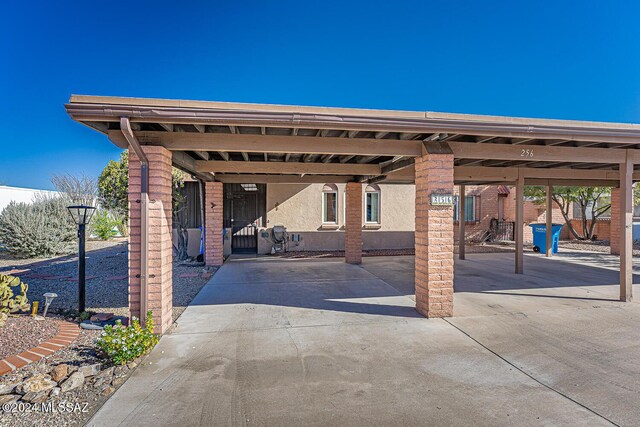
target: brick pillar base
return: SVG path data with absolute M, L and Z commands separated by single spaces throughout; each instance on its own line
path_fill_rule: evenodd
M 164 333 L 172 322 L 172 163 L 171 152 L 162 147 L 152 146 L 141 147 L 149 160 L 148 250 L 147 255 L 148 274 L 146 288 L 147 309 L 153 312 L 156 333 Z M 141 164 L 134 151 L 129 149 L 129 216 L 130 220 L 129 253 L 129 307 L 132 316 L 143 318 L 146 313 L 141 313 L 141 260 L 142 256 L 141 237 L 141 218 L 143 203 L 141 196 Z
M 210 266 L 221 266 L 223 263 L 223 183 L 219 182 L 206 182 L 205 185 L 205 245 L 205 263 Z
M 611 204 L 610 213 L 611 217 L 610 222 L 610 254 L 620 255 L 620 234 L 621 230 L 620 219 L 620 207 L 621 209 L 620 201 L 620 188 L 612 188 L 611 193 Z
M 427 317 L 447 317 L 453 315 L 453 249 L 454 241 L 453 218 L 453 207 L 449 205 L 445 206 L 430 205 L 430 195 L 434 193 L 453 193 L 453 173 L 454 169 L 453 160 L 453 154 L 439 154 L 425 154 L 421 157 L 416 157 L 415 168 L 416 201 L 415 240 L 415 278 L 416 308 L 418 312 Z
M 350 182 L 346 184 L 346 206 L 345 229 L 345 262 L 352 264 L 360 264 L 362 260 L 362 184 L 357 182 Z

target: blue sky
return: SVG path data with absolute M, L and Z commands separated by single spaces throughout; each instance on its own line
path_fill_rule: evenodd
M 207 1 L 154 2 L 26 1 L 6 3 L 0 21 L 3 59 L 0 68 L 2 95 L 0 111 L 3 122 L 0 179 L 2 185 L 49 188 L 52 174 L 79 173 L 97 176 L 109 159 L 117 158 L 119 151 L 104 136 L 70 120 L 62 107 L 71 94 L 130 96 L 438 111 L 640 123 L 640 2 L 606 1 L 392 1 Z

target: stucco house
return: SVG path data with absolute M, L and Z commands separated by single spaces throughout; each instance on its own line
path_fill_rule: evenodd
M 224 254 L 241 253 L 269 254 L 278 247 L 273 232 L 273 226 L 283 226 L 287 231 L 286 251 L 344 251 L 345 212 L 346 202 L 345 183 L 306 183 L 224 184 L 224 216 L 225 238 Z M 414 249 L 415 186 L 408 184 L 373 184 L 362 185 L 362 250 Z M 513 189 L 505 185 L 493 186 L 467 186 L 464 220 L 465 220 L 465 238 L 469 243 L 489 240 L 514 241 L 515 202 Z M 196 256 L 200 250 L 201 223 L 199 213 L 200 207 L 197 182 L 191 180 L 185 184 L 185 194 L 189 202 L 185 213 L 189 235 L 189 255 Z M 524 204 L 524 217 L 523 230 L 525 243 L 532 241 L 531 229 L 527 224 L 545 221 L 546 207 L 527 200 Z M 453 217 L 455 225 L 459 220 L 459 189 L 455 187 Z M 553 221 L 559 223 L 565 223 L 560 210 L 554 206 Z M 454 236 L 458 239 L 459 227 L 454 227 Z M 174 234 L 174 244 L 178 240 Z
M 344 241 L 345 263 L 361 264 L 363 248 L 373 245 L 387 233 L 404 233 L 410 239 L 412 227 L 402 225 L 405 218 L 414 223 L 414 273 L 415 309 L 425 317 L 448 317 L 454 315 L 454 246 L 458 247 L 457 259 L 464 262 L 466 239 L 455 239 L 455 230 L 466 236 L 467 220 L 454 225 L 458 210 L 466 216 L 479 209 L 482 214 L 483 195 L 467 204 L 468 190 L 477 185 L 514 188 L 501 205 L 508 216 L 510 194 L 515 193 L 514 274 L 524 274 L 525 208 L 525 185 L 546 186 L 545 215 L 547 246 L 552 242 L 553 186 L 605 186 L 611 188 L 611 253 L 620 255 L 620 301 L 631 302 L 633 281 L 632 258 L 633 185 L 640 177 L 635 165 L 640 163 L 640 125 L 630 124 L 488 116 L 420 111 L 400 111 L 93 96 L 73 95 L 65 106 L 69 116 L 105 135 L 117 147 L 130 149 L 129 174 L 130 239 L 129 244 L 129 303 L 131 315 L 141 316 L 152 309 L 158 333 L 166 331 L 172 322 L 172 166 L 181 168 L 203 182 L 204 263 L 214 268 L 222 265 L 228 240 L 237 236 L 236 249 L 253 244 L 260 251 L 260 242 L 252 243 L 257 232 L 260 240 L 269 236 L 268 228 L 285 221 L 292 241 L 305 242 L 305 248 Z M 380 241 L 407 245 L 400 234 L 394 239 L 384 238 Z M 398 223 L 387 230 L 388 214 Z M 242 239 L 242 230 L 248 229 L 248 239 Z M 500 203 L 497 194 L 496 217 Z M 397 186 L 386 192 L 386 185 Z

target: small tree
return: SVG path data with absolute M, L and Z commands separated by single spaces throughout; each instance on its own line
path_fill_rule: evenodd
M 84 175 L 76 175 L 66 174 L 64 175 L 54 175 L 51 180 L 56 190 L 60 193 L 62 197 L 66 199 L 69 204 L 79 204 L 96 207 L 98 196 L 98 191 L 95 179 Z
M 562 214 L 570 233 L 578 240 L 592 240 L 597 219 L 610 209 L 610 187 L 587 187 L 559 186 L 553 188 L 552 199 L 560 208 Z M 546 188 L 543 186 L 526 186 L 524 195 L 540 205 L 546 202 Z M 569 210 L 574 203 L 581 211 L 581 226 L 579 231 L 574 227 L 569 216 Z M 589 224 L 588 215 L 592 218 Z
M 128 150 L 122 152 L 118 161 L 111 160 L 103 170 L 98 179 L 98 196 L 102 207 L 110 211 L 114 218 L 119 221 L 118 229 L 123 237 L 128 234 L 127 224 L 128 218 Z
M 184 188 L 185 173 L 173 167 L 172 173 L 172 215 L 174 224 L 176 227 L 178 236 L 178 243 L 176 249 L 177 255 L 176 257 L 178 261 L 182 261 L 188 259 L 188 245 L 187 218 L 185 214 L 186 212 L 187 200 L 181 190 Z
M 583 187 L 559 186 L 553 188 L 552 200 L 559 206 L 564 219 L 571 234 L 578 240 L 592 240 L 596 222 L 601 216 L 610 210 L 611 204 L 611 187 Z M 526 186 L 524 195 L 538 204 L 544 204 L 546 199 L 546 187 L 540 186 Z M 573 227 L 569 213 L 570 206 L 575 203 L 581 214 L 581 234 Z M 633 189 L 633 205 L 636 206 L 640 204 L 640 187 L 634 184 Z M 591 220 L 590 224 L 587 213 L 590 213 Z
M 129 159 L 128 150 L 125 150 L 121 155 L 118 161 L 111 160 L 104 169 L 98 179 L 98 196 L 102 207 L 110 211 L 114 218 L 118 219 L 121 223 L 118 227 L 120 233 L 124 236 L 128 234 L 127 226 L 128 220 L 128 163 Z M 185 223 L 186 219 L 184 214 L 181 214 L 186 207 L 185 198 L 180 191 L 184 186 L 185 173 L 173 167 L 172 171 L 173 207 L 172 211 L 174 221 L 178 227 L 178 239 L 179 243 L 176 249 L 178 253 L 178 259 L 186 259 L 186 253 L 187 237 Z

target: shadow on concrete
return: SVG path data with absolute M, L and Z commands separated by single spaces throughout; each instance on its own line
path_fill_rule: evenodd
M 358 266 L 346 264 L 343 259 L 319 260 L 258 259 L 253 262 L 246 259 L 230 260 L 217 273 L 212 280 L 197 296 L 192 302 L 191 306 L 232 305 L 262 305 L 310 309 L 358 314 L 363 314 L 398 317 L 421 317 L 415 310 L 413 301 L 402 294 L 396 289 Z
M 485 293 L 553 298 L 616 301 L 617 292 L 611 293 L 611 298 L 594 296 L 586 288 L 617 287 L 619 283 L 618 258 L 607 254 L 579 252 L 567 252 L 550 259 L 537 254 L 525 255 L 524 274 L 518 276 L 514 272 L 514 255 L 501 253 L 470 254 L 465 261 L 455 260 L 454 283 L 455 294 L 466 293 Z M 404 295 L 413 295 L 415 291 L 414 282 L 414 257 L 395 257 L 391 258 L 368 258 L 363 261 L 364 268 L 395 288 Z M 634 283 L 640 282 L 640 275 L 634 273 Z M 536 289 L 545 290 L 539 294 L 531 291 Z M 633 271 L 639 271 L 636 264 Z M 519 292 L 525 290 L 530 291 L 525 293 Z M 559 290 L 554 295 L 554 289 Z M 565 294 L 573 291 L 572 295 Z
M 421 317 L 415 310 L 414 256 L 364 257 L 362 266 L 347 265 L 341 258 L 294 260 L 261 257 L 230 259 L 193 301 L 192 305 L 200 306 L 223 305 L 258 305 L 320 310 L 336 312 L 397 317 Z M 536 254 L 525 255 L 525 275 L 514 274 L 514 258 L 512 254 L 498 253 L 470 254 L 465 261 L 455 260 L 454 297 L 460 314 L 467 315 L 479 313 L 475 309 L 504 311 L 513 310 L 524 310 L 524 302 L 531 310 L 543 307 L 531 301 L 546 299 L 562 301 L 578 300 L 584 303 L 596 301 L 617 301 L 618 272 L 614 257 L 604 254 L 568 253 L 549 259 Z M 482 298 L 464 297 L 473 294 L 487 296 Z

